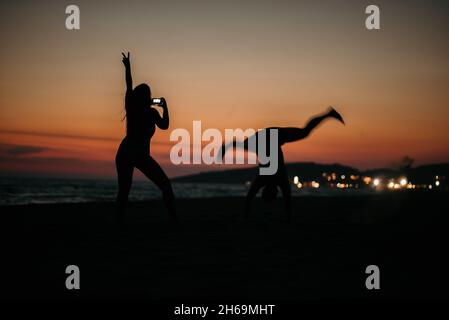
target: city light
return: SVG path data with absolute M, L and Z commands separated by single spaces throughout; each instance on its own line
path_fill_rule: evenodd
M 310 180 L 301 182 L 299 176 L 293 176 L 292 182 L 298 189 L 305 188 L 322 188 L 355 189 L 361 189 L 370 186 L 376 191 L 389 190 L 391 191 L 411 189 L 432 189 L 439 188 L 443 189 L 445 177 L 432 175 L 431 177 L 433 181 L 423 184 L 415 185 L 405 176 L 390 177 L 386 176 L 373 177 L 353 174 L 340 174 L 323 172 L 314 180 Z

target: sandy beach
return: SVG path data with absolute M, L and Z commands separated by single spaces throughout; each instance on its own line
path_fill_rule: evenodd
M 1 262 L 7 271 L 3 295 L 7 298 L 56 299 L 107 299 L 111 298 L 167 300 L 268 299 L 286 301 L 308 299 L 369 299 L 448 298 L 446 272 L 448 205 L 445 193 L 415 192 L 401 192 L 369 196 L 349 197 L 306 197 L 293 199 L 294 214 L 290 223 L 280 219 L 281 201 L 269 206 L 257 199 L 251 216 L 247 220 L 241 216 L 244 198 L 224 198 L 177 200 L 180 221 L 177 225 L 171 221 L 160 200 L 132 203 L 128 211 L 127 229 L 121 230 L 115 226 L 113 203 L 98 203 L 18 206 L 2 207 L 2 232 L 6 237 L 6 258 Z M 81 273 L 81 290 L 70 291 L 65 288 L 65 267 L 72 264 L 78 265 Z M 372 264 L 379 266 L 381 274 L 381 290 L 372 291 L 365 289 L 365 268 Z

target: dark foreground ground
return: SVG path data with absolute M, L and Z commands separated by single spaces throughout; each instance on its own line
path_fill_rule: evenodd
M 404 192 L 372 196 L 327 198 L 294 198 L 294 217 L 290 223 L 280 221 L 276 205 L 266 206 L 257 198 L 252 216 L 247 220 L 240 218 L 243 198 L 218 198 L 202 200 L 177 200 L 180 222 L 176 225 L 170 221 L 160 201 L 131 204 L 127 229 L 120 231 L 115 226 L 113 217 L 114 207 L 110 203 L 53 205 L 35 205 L 15 207 L 2 207 L 2 235 L 6 236 L 3 242 L 2 267 L 7 269 L 2 274 L 2 296 L 7 298 L 56 299 L 140 298 L 164 300 L 168 299 L 205 301 L 225 299 L 261 300 L 336 299 L 368 299 L 449 298 L 447 257 L 449 202 L 445 193 L 408 193 Z M 65 267 L 72 264 L 79 266 L 81 273 L 81 290 L 71 292 L 65 288 Z M 368 291 L 365 286 L 365 268 L 372 264 L 379 266 L 381 289 Z

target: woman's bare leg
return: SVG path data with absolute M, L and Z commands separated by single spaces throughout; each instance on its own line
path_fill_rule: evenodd
M 130 162 L 123 158 L 123 155 L 118 155 L 116 158 L 116 167 L 118 179 L 118 184 L 119 188 L 118 193 L 116 199 L 116 204 L 117 220 L 118 224 L 123 225 L 124 223 L 126 207 L 128 202 L 128 197 L 132 183 L 133 173 L 134 167 Z
M 151 156 L 137 163 L 136 167 L 149 179 L 155 183 L 158 188 L 162 191 L 163 198 L 165 205 L 169 212 L 171 217 L 175 220 L 177 220 L 176 212 L 174 202 L 174 195 L 171 184 L 169 179 L 163 170 L 160 166 Z

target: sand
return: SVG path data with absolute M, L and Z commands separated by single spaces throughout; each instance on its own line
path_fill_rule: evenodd
M 267 206 L 257 198 L 252 215 L 246 220 L 241 214 L 244 198 L 181 199 L 177 201 L 180 220 L 177 225 L 171 221 L 160 200 L 130 204 L 126 230 L 118 229 L 115 224 L 113 203 L 61 204 L 2 207 L 2 233 L 5 237 L 2 264 L 5 269 L 2 295 L 7 298 L 50 299 L 138 299 L 196 301 L 224 300 L 228 299 L 286 301 L 309 299 L 366 299 L 449 298 L 447 274 L 448 213 L 447 194 L 424 192 L 400 192 L 371 196 L 326 198 L 322 197 L 294 198 L 294 214 L 290 223 L 280 219 L 281 202 Z M 72 264 L 77 265 L 81 273 L 81 290 L 70 291 L 65 288 L 65 267 Z M 365 268 L 372 264 L 379 266 L 381 274 L 381 290 L 371 291 L 365 288 Z

